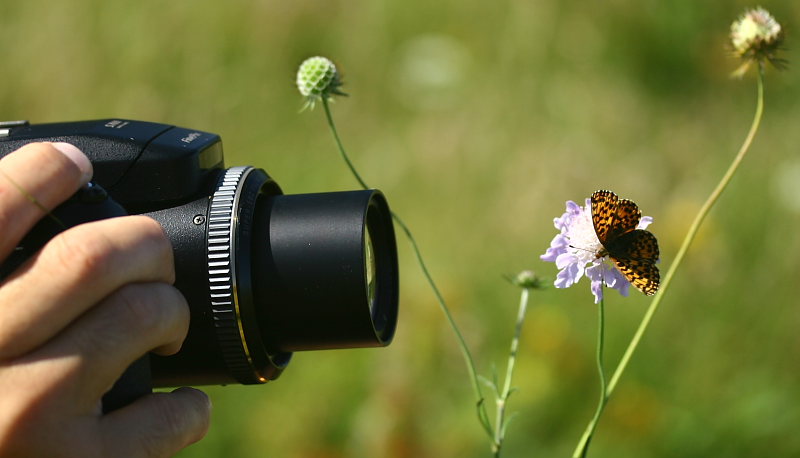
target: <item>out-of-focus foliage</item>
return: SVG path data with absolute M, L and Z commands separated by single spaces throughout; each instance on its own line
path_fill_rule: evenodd
M 0 118 L 39 122 L 110 117 L 160 121 L 221 133 L 229 163 L 263 166 L 290 193 L 356 188 L 318 111 L 298 113 L 303 101 L 293 85 L 297 65 L 312 54 L 331 57 L 342 72 L 347 96 L 332 106 L 343 141 L 366 181 L 386 192 L 393 209 L 411 226 L 484 374 L 505 361 L 519 292 L 502 277 L 527 268 L 553 276 L 556 269 L 538 259 L 554 234 L 552 222 L 568 199 L 579 201 L 601 187 L 633 200 L 656 221 L 650 228 L 660 239 L 663 266 L 668 266 L 697 208 L 717 182 L 744 136 L 755 104 L 755 81 L 727 78 L 737 65 L 726 42 L 730 24 L 750 4 L 742 1 L 449 1 L 173 1 L 29 0 L 2 4 Z M 593 443 L 594 457 L 784 457 L 800 455 L 800 303 L 796 288 L 800 270 L 800 136 L 799 73 L 793 69 L 800 3 L 768 0 L 760 2 L 786 26 L 789 72 L 768 71 L 764 125 L 741 171 L 710 216 L 605 414 Z M 389 348 L 298 354 L 280 380 L 267 386 L 209 387 L 215 406 L 212 429 L 205 440 L 180 454 L 185 457 L 480 457 L 488 455 L 461 356 L 406 243 L 401 239 L 401 319 L 395 341 Z M 507 456 L 567 456 L 596 406 L 597 382 L 593 360 L 596 311 L 586 283 L 575 288 L 534 293 L 524 333 L 511 410 L 519 413 L 508 429 Z M 638 293 L 625 300 L 612 293 L 607 301 L 607 365 L 615 365 L 648 302 Z

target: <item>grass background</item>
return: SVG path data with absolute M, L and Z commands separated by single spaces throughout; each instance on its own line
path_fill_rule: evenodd
M 265 168 L 289 193 L 352 189 L 357 186 L 338 157 L 320 111 L 298 114 L 302 101 L 292 84 L 296 67 L 307 56 L 322 54 L 338 62 L 350 97 L 338 99 L 333 111 L 344 141 L 366 181 L 385 192 L 394 208 L 412 228 L 484 375 L 504 365 L 519 293 L 501 277 L 528 268 L 554 278 L 556 268 L 539 260 L 553 235 L 552 218 L 562 213 L 565 200 L 581 200 L 603 187 L 633 200 L 656 221 L 650 228 L 660 239 L 663 266 L 668 267 L 693 216 L 724 171 L 747 131 L 755 104 L 755 79 L 731 80 L 728 75 L 737 65 L 726 50 L 729 23 L 750 3 L 739 1 L 656 0 L 591 2 L 573 0 L 426 1 L 141 1 L 133 2 L 28 0 L 4 3 L 1 19 L 0 118 L 42 122 L 112 117 L 160 121 L 222 134 L 228 165 L 251 164 Z M 800 455 L 800 307 L 797 299 L 800 208 L 798 72 L 767 72 L 766 118 L 749 157 L 709 218 L 599 425 L 592 451 L 594 457 L 787 457 Z M 406 243 L 401 238 L 401 317 L 395 342 L 389 348 L 298 354 L 279 381 L 263 387 L 208 387 L 215 405 L 212 429 L 206 439 L 179 456 L 365 457 L 488 456 L 488 444 L 474 415 L 474 402 L 461 356 Z M 524 333 L 511 411 L 518 412 L 508 431 L 507 456 L 568 456 L 593 412 L 598 391 L 593 359 L 596 311 L 585 279 L 575 288 L 534 293 Z M 607 366 L 611 372 L 649 302 L 638 293 L 625 300 L 614 293 L 607 300 Z M 788 30 L 786 57 L 794 64 L 800 6 L 792 1 L 762 0 Z

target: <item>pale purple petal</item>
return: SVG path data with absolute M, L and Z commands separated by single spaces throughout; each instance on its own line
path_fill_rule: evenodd
M 564 249 L 568 247 L 569 245 L 569 241 L 566 237 L 561 234 L 557 234 L 553 239 L 551 242 L 551 247 Z
M 585 269 L 585 273 L 587 278 L 591 281 L 601 281 L 603 277 L 602 274 L 602 269 L 603 263 L 595 263 Z
M 551 246 L 547 249 L 546 253 L 540 256 L 540 259 L 550 262 L 555 262 L 557 257 L 561 254 L 565 253 L 569 245 L 569 241 L 562 235 L 558 233 L 551 242 Z
M 566 212 L 559 217 L 554 219 L 554 224 L 555 228 L 563 232 L 569 225 L 573 217 L 580 214 L 582 208 L 572 201 L 566 201 Z
M 600 302 L 603 298 L 603 292 L 602 281 L 591 281 L 590 289 L 595 299 L 594 303 L 596 304 Z
M 557 257 L 555 262 L 558 269 L 564 269 L 567 265 L 572 264 L 577 264 L 577 258 L 571 253 L 566 252 L 561 254 Z
M 614 267 L 604 264 L 605 269 L 603 273 L 605 284 L 610 288 L 618 290 L 622 296 L 628 297 L 630 282 Z
M 590 287 L 592 293 L 595 297 L 595 303 L 599 303 L 602 298 L 603 269 L 604 264 L 598 263 L 585 269 L 586 275 L 589 279 L 591 283 Z
M 570 200 L 566 202 L 566 211 L 572 215 L 576 215 L 580 214 L 583 210 L 578 204 Z
M 572 264 L 559 271 L 559 272 L 553 285 L 557 288 L 565 288 L 569 287 L 577 281 L 580 277 L 578 274 L 578 268 L 577 264 Z
M 618 285 L 618 287 L 615 287 L 623 297 L 628 297 L 631 284 L 627 279 L 623 279 L 625 280 L 620 281 Z
M 560 253 L 559 250 L 554 249 L 552 248 L 548 248 L 545 254 L 540 255 L 540 259 L 544 261 L 551 262 L 555 262 L 555 260 Z

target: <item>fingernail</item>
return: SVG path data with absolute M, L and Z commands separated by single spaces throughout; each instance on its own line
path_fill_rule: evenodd
M 75 146 L 69 143 L 61 142 L 53 142 L 51 145 L 62 153 L 78 166 L 82 173 L 82 183 L 85 184 L 91 180 L 93 173 L 93 167 L 87 156 L 79 149 Z

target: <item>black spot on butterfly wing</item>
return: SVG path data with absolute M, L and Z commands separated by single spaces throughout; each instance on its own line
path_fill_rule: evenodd
M 625 234 L 635 230 L 641 218 L 641 212 L 638 207 L 633 201 L 625 199 L 620 199 L 617 204 L 615 216 L 611 224 L 607 238 L 609 242 Z
M 617 258 L 644 260 L 649 260 L 654 263 L 659 257 L 659 252 L 658 243 L 656 237 L 648 231 L 639 229 L 635 229 L 618 237 L 611 241 L 605 246 L 610 256 Z
M 647 295 L 654 295 L 660 285 L 660 274 L 655 264 L 659 258 L 659 250 L 657 240 L 653 234 L 647 231 L 638 229 L 627 233 L 610 242 L 606 249 L 619 270 L 634 286 Z
M 658 290 L 660 282 L 660 274 L 654 263 L 631 259 L 614 259 L 615 264 L 618 269 L 632 285 L 648 296 L 654 295 Z

